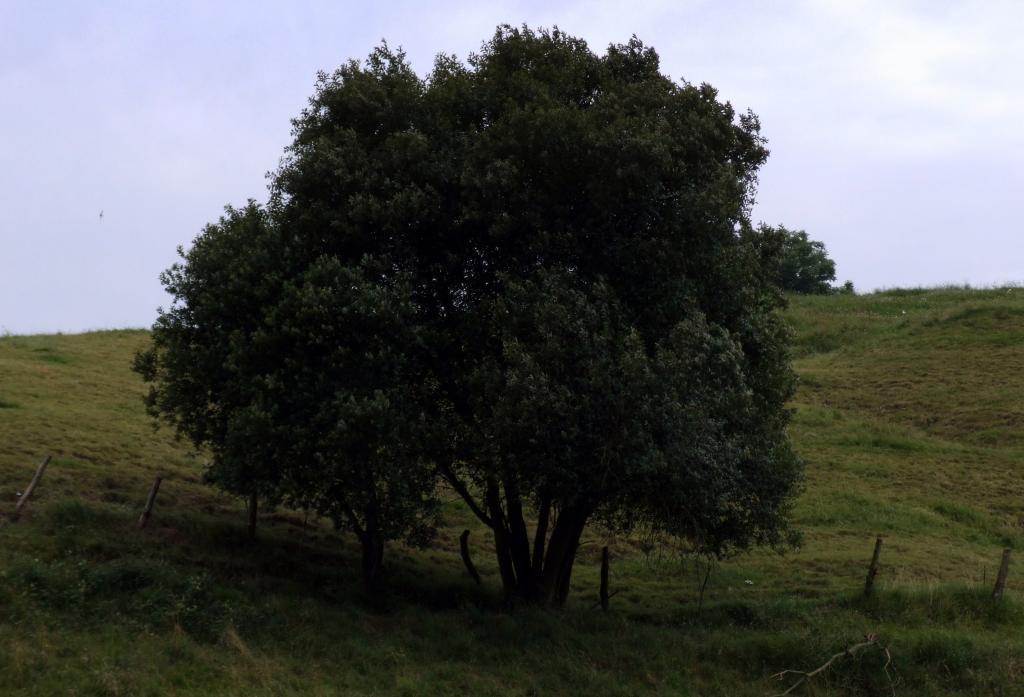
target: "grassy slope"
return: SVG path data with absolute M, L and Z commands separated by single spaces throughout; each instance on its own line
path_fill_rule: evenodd
M 784 558 L 764 551 L 729 561 L 713 571 L 702 611 L 695 602 L 703 571 L 663 550 L 644 555 L 642 542 L 587 532 L 570 609 L 554 613 L 497 609 L 497 581 L 484 534 L 454 501 L 448 507 L 449 526 L 431 550 L 390 549 L 391 591 L 374 605 L 359 596 L 353 541 L 288 510 L 263 515 L 258 544 L 245 544 L 243 506 L 200 485 L 198 461 L 164 431 L 154 432 L 140 405 L 141 385 L 127 367 L 132 352 L 147 340 L 144 331 L 0 338 L 0 511 L 9 511 L 44 453 L 56 456 L 21 522 L 0 528 L 0 695 L 334 695 L 504 695 L 639 694 L 762 695 L 776 687 L 766 676 L 783 668 L 810 668 L 871 630 L 891 643 L 902 694 L 1024 694 L 1024 606 L 1018 594 L 1020 574 L 1012 567 L 1007 601 L 995 608 L 986 598 L 1002 546 L 1023 547 L 1024 486 L 1020 479 L 1024 432 L 1024 291 L 902 290 L 860 297 L 796 298 L 791 309 L 802 388 L 795 402 L 794 441 L 808 463 L 807 484 L 795 514 L 806 544 Z M 842 663 L 830 679 L 802 688 L 796 694 L 887 694 L 880 655 Z M 597 550 L 607 542 L 613 549 L 611 613 L 591 610 L 597 582 Z M 477 562 L 486 578 L 482 592 L 468 584 L 458 558 L 456 537 L 463 527 L 472 527 Z M 878 593 L 870 602 L 857 598 L 875 533 L 886 535 Z M 167 475 L 150 528 L 140 533 L 132 526 L 153 475 Z

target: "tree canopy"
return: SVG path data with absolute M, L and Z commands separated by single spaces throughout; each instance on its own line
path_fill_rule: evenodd
M 267 207 L 251 204 L 208 227 L 163 281 L 176 302 L 155 324 L 153 345 L 136 364 L 151 385 L 150 406 L 214 455 L 210 477 L 232 491 L 259 490 L 272 498 L 313 508 L 352 528 L 363 542 L 368 582 L 377 578 L 385 539 L 424 539 L 433 525 L 438 481 L 453 489 L 492 531 L 506 594 L 539 603 L 564 603 L 582 530 L 594 519 L 614 530 L 647 529 L 678 535 L 712 554 L 787 541 L 787 515 L 802 470 L 785 434 L 793 382 L 776 278 L 779 245 L 748 221 L 758 169 L 768 155 L 755 115 L 735 112 L 710 86 L 675 82 L 660 72 L 657 53 L 635 38 L 598 56 L 583 41 L 560 32 L 504 26 L 465 62 L 441 54 L 427 78 L 417 77 L 402 52 L 380 46 L 364 64 L 353 61 L 319 78 L 308 108 L 294 121 L 294 141 L 274 176 Z
M 836 269 L 834 261 L 829 257 L 824 242 L 810 239 L 806 231 L 800 230 L 790 230 L 783 226 L 775 228 L 763 228 L 762 235 L 774 234 L 779 236 L 781 247 L 777 276 L 777 282 L 784 291 L 805 294 L 825 294 L 841 290 L 832 286 L 836 278 Z M 848 282 L 842 288 L 852 291 L 852 284 Z

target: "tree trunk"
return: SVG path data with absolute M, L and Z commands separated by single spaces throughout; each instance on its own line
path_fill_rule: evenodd
M 258 496 L 255 491 L 250 494 L 248 505 L 248 536 L 250 540 L 255 540 L 256 534 L 258 515 Z
M 468 544 L 468 539 L 471 531 L 466 528 L 460 537 L 460 553 L 465 566 L 478 587 L 482 583 L 480 575 L 472 561 Z
M 581 509 L 568 507 L 561 511 L 550 538 L 539 585 L 538 601 L 546 605 L 563 605 L 568 595 L 573 562 L 582 532 L 590 512 Z
M 377 531 L 372 532 L 368 530 L 361 536 L 362 552 L 362 570 L 364 585 L 368 593 L 374 593 L 378 590 L 383 567 L 384 542 Z
M 375 499 L 364 506 L 365 521 L 361 529 L 351 508 L 349 514 L 362 545 L 362 572 L 365 589 L 368 593 L 373 594 L 379 589 L 383 568 L 384 545 L 385 541 L 381 530 L 379 506 Z
M 504 484 L 509 535 L 509 550 L 511 554 L 520 595 L 532 603 L 535 595 L 534 570 L 531 558 L 529 538 L 518 487 L 514 479 L 506 479 Z
M 543 497 L 538 514 L 537 528 L 535 532 L 534 541 L 532 563 L 535 584 L 539 585 L 540 579 L 540 573 L 542 569 L 548 528 L 550 519 L 551 507 L 551 501 L 550 497 Z
M 571 547 L 564 559 L 561 572 L 558 578 L 558 584 L 554 601 L 554 605 L 558 607 L 563 607 L 567 600 L 570 591 L 571 583 L 571 575 L 583 528 L 583 523 L 581 523 L 575 533 Z
M 607 545 L 602 548 L 602 558 L 600 574 L 600 586 L 599 599 L 602 610 L 607 611 L 609 607 L 609 549 Z
M 563 605 L 568 597 L 573 563 L 581 535 L 592 510 L 586 505 L 559 507 L 557 516 L 552 515 L 557 502 L 549 497 L 542 498 L 538 512 L 537 526 L 531 542 L 524 515 L 521 494 L 515 477 L 491 478 L 484 487 L 482 505 L 474 499 L 467 486 L 459 480 L 450 467 L 440 470 L 445 479 L 467 503 L 477 518 L 491 529 L 506 602 L 518 600 L 539 605 Z
M 498 491 L 497 484 L 492 482 L 488 485 L 485 493 L 488 513 L 493 524 L 492 529 L 494 537 L 495 548 L 506 601 L 511 601 L 519 592 L 508 533 Z

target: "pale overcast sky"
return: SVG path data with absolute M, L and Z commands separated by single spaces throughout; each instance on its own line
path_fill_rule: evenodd
M 839 280 L 853 279 L 858 289 L 964 282 L 982 285 L 1024 281 L 1024 244 L 1019 215 L 1024 178 L 1024 2 L 887 1 L 729 2 L 724 0 L 485 2 L 131 2 L 2 0 L 0 15 L 0 331 L 23 333 L 149 326 L 159 305 L 168 304 L 156 277 L 175 260 L 175 246 L 188 243 L 225 205 L 266 198 L 266 176 L 289 141 L 290 120 L 305 105 L 318 70 L 331 70 L 349 57 L 364 58 L 381 39 L 405 48 L 415 68 L 424 74 L 438 51 L 467 56 L 502 23 L 560 28 L 585 39 L 596 53 L 635 34 L 661 54 L 663 72 L 693 82 L 708 82 L 739 109 L 757 112 L 772 153 L 762 173 L 754 219 L 804 229 L 825 243 L 838 266 Z

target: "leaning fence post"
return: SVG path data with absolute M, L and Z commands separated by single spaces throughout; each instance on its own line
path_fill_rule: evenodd
M 1006 547 L 1003 551 L 999 570 L 994 588 L 992 594 L 992 598 L 997 601 L 1001 599 L 1004 593 L 1008 570 L 1011 550 Z
M 141 529 L 145 527 L 151 515 L 162 480 L 162 476 L 156 476 L 149 493 L 143 510 L 138 521 L 137 527 Z
M 866 598 L 871 595 L 875 578 L 878 573 L 878 566 L 882 542 L 882 537 L 878 535 L 875 545 L 865 584 L 864 594 Z
M 51 458 L 48 454 L 38 467 L 30 483 L 20 498 L 11 517 L 12 522 L 17 521 L 20 516 L 21 512 L 40 480 Z

